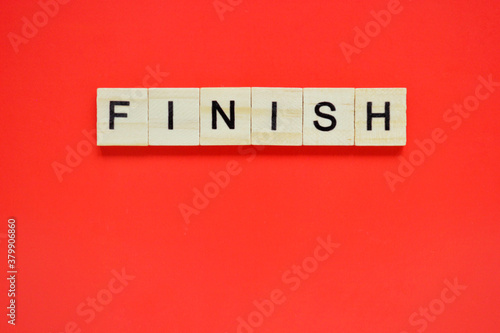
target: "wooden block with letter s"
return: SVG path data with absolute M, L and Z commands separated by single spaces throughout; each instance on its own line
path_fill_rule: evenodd
M 354 88 L 304 88 L 304 102 L 303 111 L 304 115 L 303 132 L 303 145 L 347 146 L 354 145 Z

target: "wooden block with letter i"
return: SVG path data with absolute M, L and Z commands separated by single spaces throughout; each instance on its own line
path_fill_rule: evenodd
M 144 88 L 99 88 L 97 91 L 97 145 L 102 146 L 148 146 L 148 89 Z
M 271 145 L 294 146 L 302 145 L 302 121 L 303 107 L 302 103 L 303 99 L 301 88 L 252 88 L 252 145 Z
M 309 145 L 340 146 L 354 145 L 354 88 L 304 88 L 304 111 L 303 134 L 303 145 Z
M 249 145 L 251 142 L 250 136 L 251 120 L 250 116 L 251 110 L 251 88 L 200 88 L 200 145 Z
M 149 88 L 149 145 L 186 146 L 199 145 L 199 88 Z
M 357 88 L 355 92 L 355 146 L 406 146 L 406 88 Z

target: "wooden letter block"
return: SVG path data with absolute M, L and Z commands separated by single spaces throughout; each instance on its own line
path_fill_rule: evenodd
M 251 127 L 251 88 L 201 88 L 200 93 L 200 145 L 250 145 L 251 141 L 250 131 Z
M 304 113 L 303 136 L 303 145 L 309 145 L 340 146 L 354 145 L 354 88 L 304 88 Z
M 144 88 L 99 88 L 97 91 L 97 145 L 104 146 L 148 146 L 148 89 Z
M 355 94 L 355 145 L 360 146 L 404 146 L 406 143 L 406 88 L 357 88 Z
M 149 88 L 149 145 L 182 146 L 188 146 L 199 145 L 199 88 Z
M 252 145 L 278 145 L 291 146 L 302 145 L 302 88 L 252 88 Z

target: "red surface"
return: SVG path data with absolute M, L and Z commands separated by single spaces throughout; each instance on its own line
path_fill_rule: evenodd
M 17 325 L 6 324 L 7 284 L 1 283 L 1 332 L 237 332 L 239 317 L 255 320 L 258 327 L 239 332 L 499 332 L 499 161 L 500 85 L 466 117 L 447 113 L 454 105 L 472 101 L 481 76 L 499 82 L 499 1 L 401 1 L 402 10 L 348 62 L 340 47 L 342 42 L 354 45 L 355 27 L 363 29 L 373 18 L 369 12 L 387 8 L 389 1 L 229 1 L 233 4 L 220 21 L 212 1 L 70 1 L 15 52 L 7 34 L 22 35 L 23 17 L 31 21 L 41 7 L 34 1 L 3 2 L 0 13 L 2 106 L 0 166 L 0 249 L 6 258 L 7 218 L 17 218 Z M 254 150 L 239 151 L 237 147 L 90 147 L 90 154 L 67 163 L 68 150 L 89 148 L 82 131 L 95 129 L 96 116 L 95 101 L 97 87 L 140 87 L 144 85 L 167 87 L 234 86 L 351 87 L 408 87 L 408 144 L 405 148 L 375 147 L 266 147 L 253 156 Z M 186 223 L 179 208 L 182 203 L 191 206 L 195 191 L 212 182 L 210 174 L 223 171 L 231 160 L 238 165 L 227 186 Z M 403 170 L 392 191 L 384 175 L 388 172 L 397 174 L 401 159 L 419 161 L 417 140 L 428 139 L 441 128 L 447 138 L 413 170 Z M 341 245 L 305 279 L 288 271 L 314 254 L 318 237 L 328 238 Z M 92 320 L 86 297 L 107 296 L 106 288 L 118 288 L 112 270 L 134 276 Z M 274 289 L 280 289 L 286 300 L 260 322 L 253 302 L 269 299 Z M 468 287 L 453 298 L 446 283 L 455 281 Z M 435 316 L 424 317 L 412 314 L 432 305 Z M 53 165 L 65 165 L 72 170 L 57 177 Z M 163 74 L 154 79 L 146 69 L 158 67 Z

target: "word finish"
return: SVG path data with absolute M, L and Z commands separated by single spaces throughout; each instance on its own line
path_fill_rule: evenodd
M 303 145 L 342 146 L 402 146 L 406 144 L 406 88 L 256 88 L 98 88 L 97 93 L 97 144 L 101 146 L 183 146 L 206 145 L 272 145 L 295 146 Z

